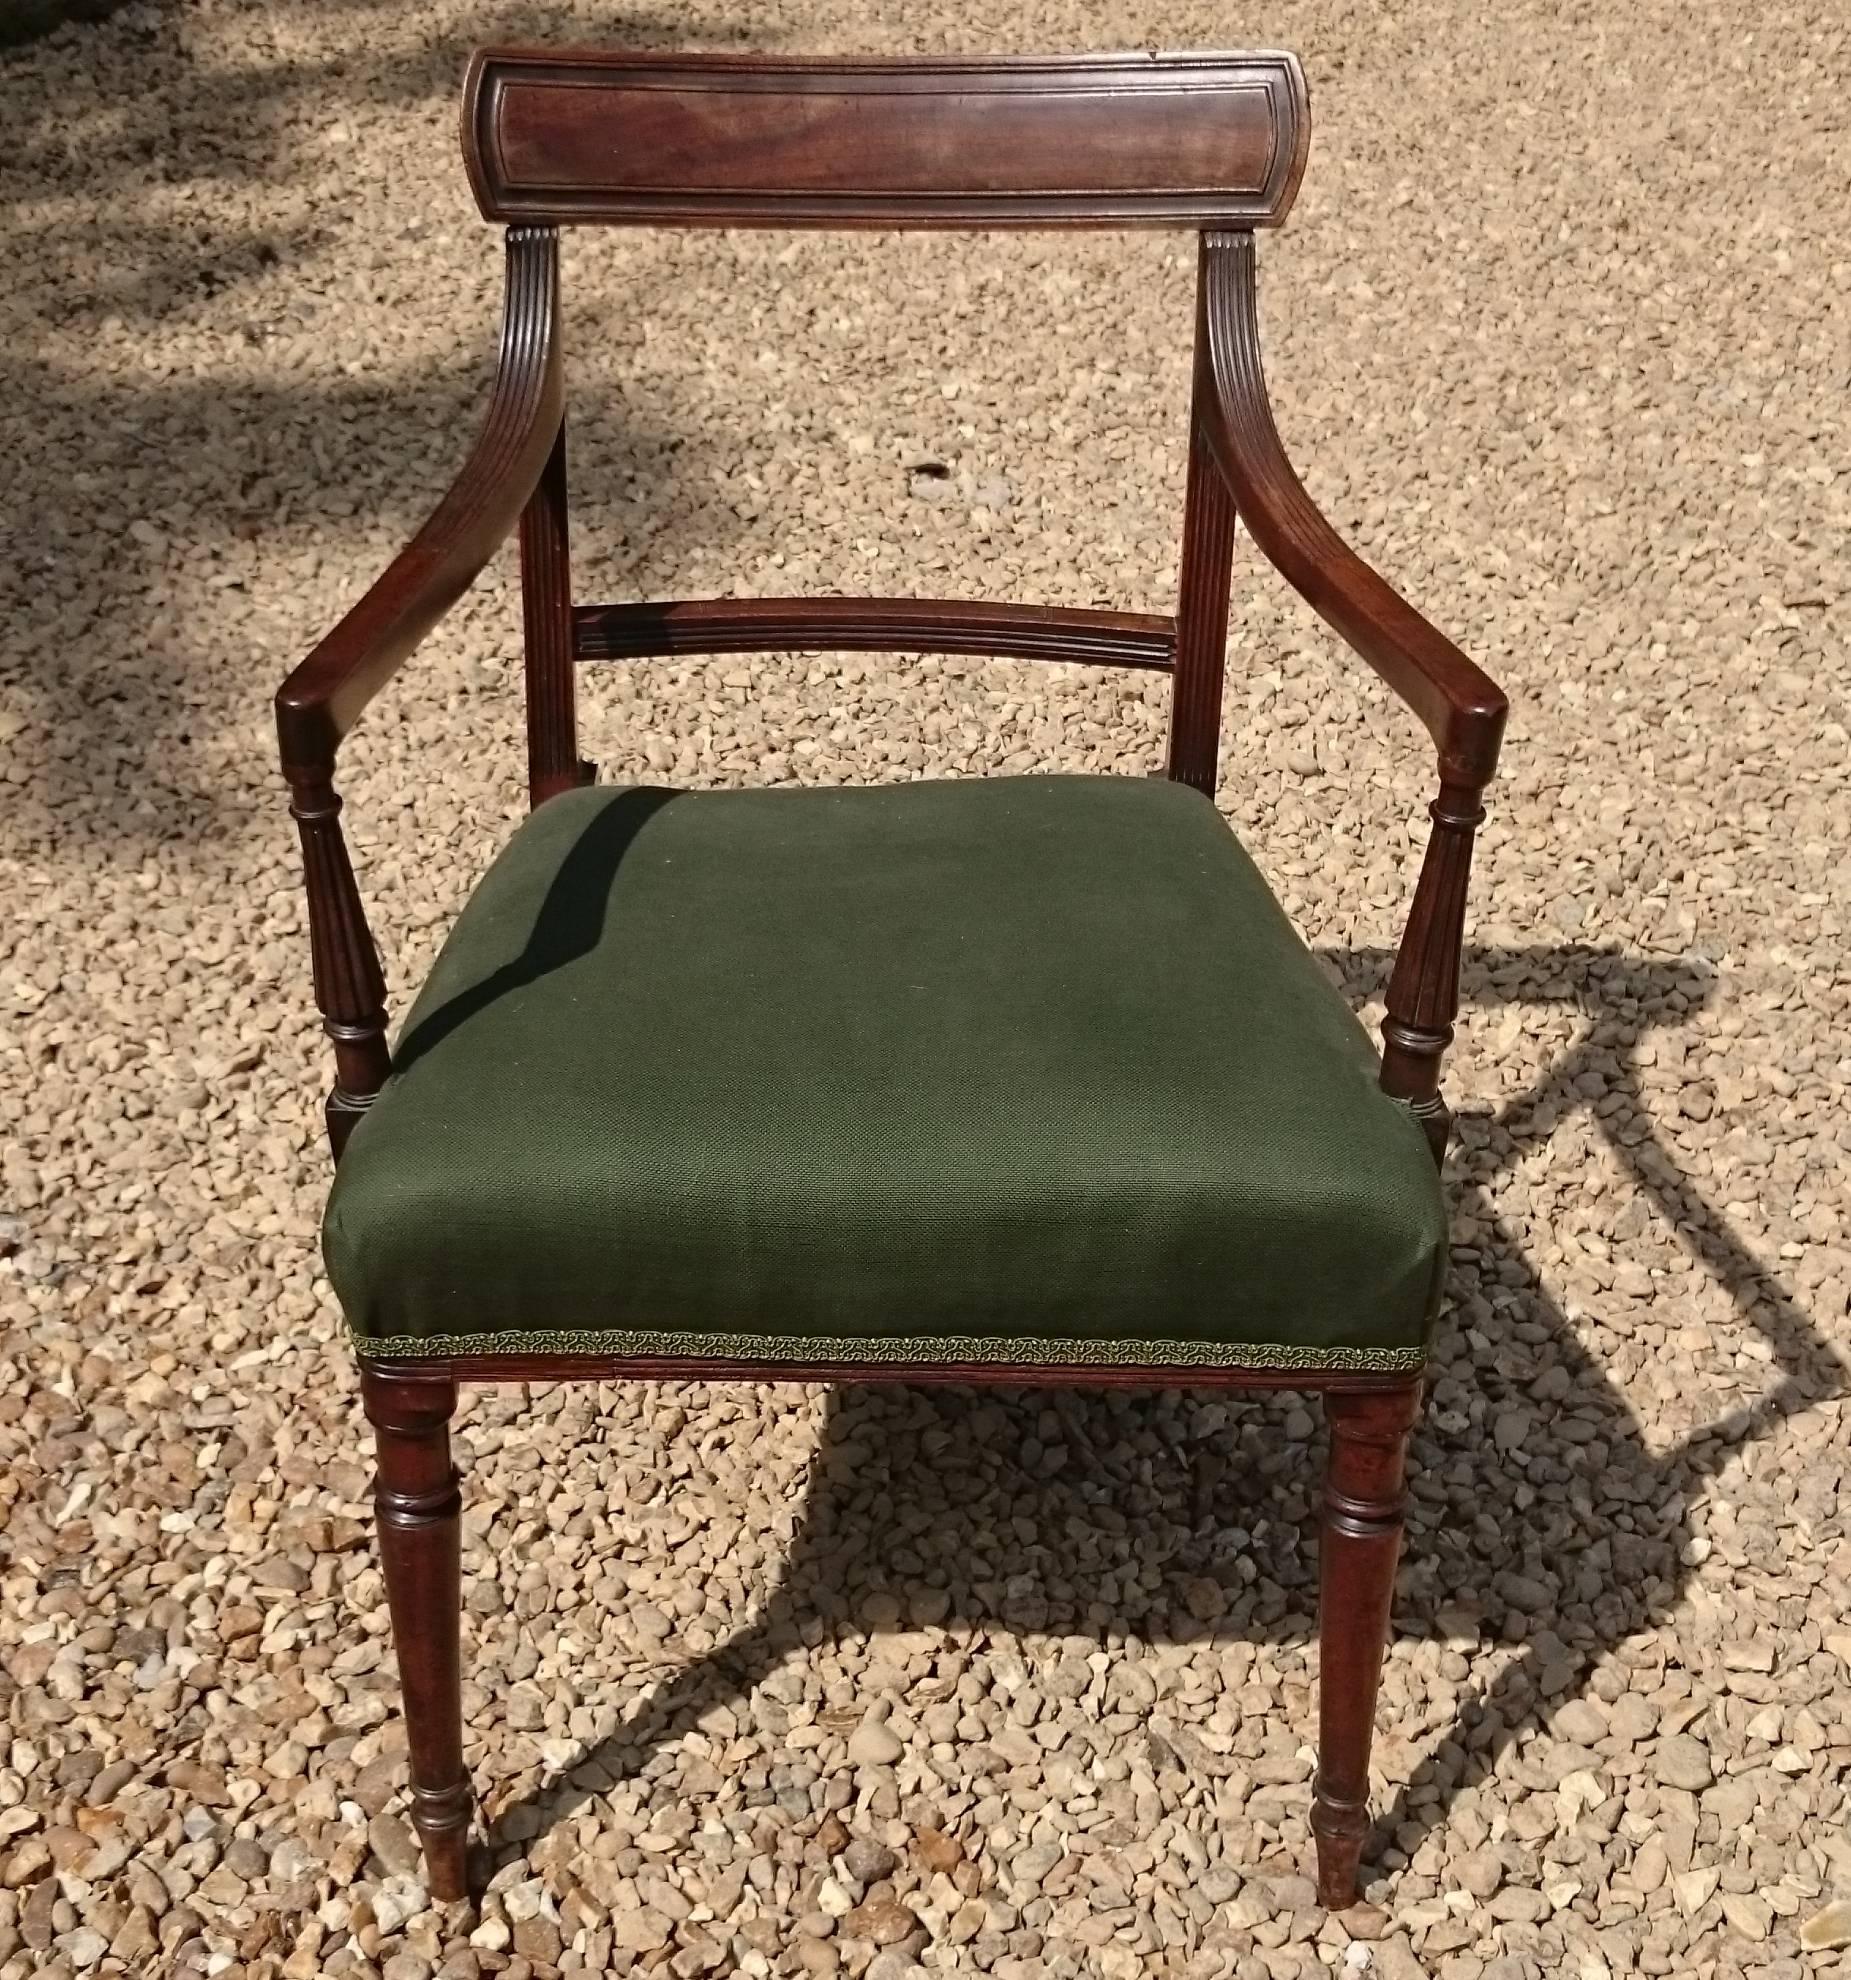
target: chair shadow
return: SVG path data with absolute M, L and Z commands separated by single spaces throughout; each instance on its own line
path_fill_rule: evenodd
M 488 397 L 498 320 L 497 238 L 482 226 L 483 306 L 464 311 L 433 275 L 404 348 L 448 328 L 453 351 L 437 362 L 384 352 L 362 375 L 301 363 L 295 347 L 328 327 L 331 259 L 378 252 L 417 270 L 425 241 L 472 212 L 451 118 L 468 52 L 477 44 L 555 39 L 559 13 L 541 0 L 472 0 L 432 23 L 398 22 L 390 0 L 321 0 L 318 16 L 344 16 L 351 30 L 260 59 L 230 52 L 186 6 L 139 7 L 70 35 L 0 52 L 0 109 L 11 118 L 0 166 L 0 239 L 41 314 L 44 336 L 17 335 L 0 346 L 0 447 L 9 458 L 7 557 L 0 561 L 0 729 L 19 774 L 3 830 L 18 845 L 93 843 L 104 856 L 139 863 L 155 849 L 284 828 L 272 758 L 231 728 L 257 712 L 301 650 L 264 651 L 272 599 L 303 583 L 307 550 L 336 546 L 369 579 L 385 562 L 365 528 L 395 545 L 425 518 L 478 431 Z M 615 462 L 662 515 L 668 486 L 698 482 L 694 423 L 625 399 L 598 371 L 601 338 L 575 345 L 575 473 Z M 406 203 L 392 188 L 356 187 L 349 202 L 299 196 L 356 113 L 438 131 L 451 188 Z M 730 44 L 751 31 L 694 10 L 642 4 L 609 9 L 598 30 L 611 45 Z M 188 566 L 210 565 L 227 601 L 261 600 L 246 614 L 179 609 L 173 591 Z M 75 326 L 132 340 L 114 366 L 72 366 L 53 331 Z M 169 187 L 242 187 L 248 221 L 206 220 Z M 211 333 L 212 364 L 174 363 L 165 341 L 183 329 Z M 589 484 L 574 501 L 575 521 L 609 527 Z M 710 546 L 723 542 L 727 510 L 716 502 L 699 521 Z M 371 215 L 365 237 L 352 229 L 354 203 Z
M 519 956 L 411 1023 L 393 1051 L 392 1072 L 398 1078 L 445 1038 L 489 1005 L 594 950 L 601 939 L 617 868 L 649 819 L 680 795 L 669 788 L 634 786 L 606 793 L 607 799 L 572 843 L 549 885 Z
M 1436 1634 L 1474 1613 L 1486 1639 L 1522 1643 L 1514 1659 L 1468 1693 L 1377 1825 L 1377 1871 L 1399 1870 L 1507 1748 L 1582 1690 L 1600 1659 L 1671 1614 L 1694 1570 L 1685 1562 L 1693 1499 L 1741 1445 L 1847 1387 L 1847 1369 L 1778 1280 L 1759 1265 L 1656 1134 L 1642 1089 L 1636 1047 L 1667 1002 L 1691 1012 L 1708 1002 L 1712 981 L 1693 966 L 1589 947 L 1469 953 L 1467 1002 L 1496 1003 L 1512 975 L 1587 1014 L 1582 1035 L 1533 1086 L 1494 1113 L 1461 1116 L 1450 1189 L 1458 1242 L 1422 1428 L 1416 1435 L 1407 1554 L 1396 1609 L 1397 1634 Z M 1220 1397 L 1226 1430 L 1189 1442 L 1176 1391 L 926 1389 L 885 1384 L 834 1390 L 790 1560 L 752 1623 L 654 1685 L 609 1734 L 503 1806 L 488 1841 L 498 1863 L 519 1854 L 686 1731 L 714 1704 L 744 1696 L 787 1656 L 823 1640 L 884 1591 L 883 1616 L 1098 1638 L 1134 1633 L 1148 1640 L 1308 1641 L 1315 1635 L 1317 1464 L 1279 1429 L 1302 1397 Z M 1496 1207 L 1495 1184 L 1568 1113 L 1585 1105 L 1645 1205 L 1668 1223 L 1770 1347 L 1779 1379 L 1758 1401 L 1695 1428 L 1672 1450 L 1656 1455 L 1622 1389 L 1594 1358 Z M 1031 1522 L 1038 1573 L 1000 1585 L 986 1574 L 987 1516 Z M 1325 955 L 1359 1002 L 1380 991 L 1392 957 L 1364 950 Z M 1200 1622 L 1183 1592 L 1206 1576 L 1229 1590 L 1224 1618 Z M 1498 1448 L 1488 1427 L 1503 1409 L 1530 1414 L 1514 1461 Z M 1137 1459 L 1132 1490 L 1099 1487 L 1109 1452 L 1129 1444 Z M 1202 1750 L 1157 1738 L 1152 1765 L 1203 1766 Z M 891 1505 L 885 1527 L 845 1517 L 848 1477 L 855 1497 Z M 1003 1453 L 1005 1489 L 977 1474 L 975 1452 Z M 1465 1407 L 1478 1402 L 1487 1427 L 1461 1442 Z M 864 1411 L 879 1406 L 878 1436 L 858 1436 Z M 1089 1599 L 1109 1575 L 1113 1600 Z

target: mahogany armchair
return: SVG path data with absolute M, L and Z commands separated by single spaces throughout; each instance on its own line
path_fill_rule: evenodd
M 1437 1078 L 1453 1024 L 1470 849 L 1507 712 L 1499 689 L 1335 536 L 1288 464 L 1268 406 L 1256 330 L 1254 229 L 1284 220 L 1306 156 L 1309 103 L 1296 58 L 1274 53 L 847 62 L 493 50 L 467 72 L 464 154 L 485 217 L 509 226 L 501 361 L 481 439 L 429 522 L 279 691 L 281 753 L 305 857 L 315 992 L 336 1061 L 326 1120 L 338 1168 L 324 1239 L 377 1437 L 380 1539 L 407 1711 L 413 1812 L 435 1894 L 462 1894 L 469 1809 L 459 1705 L 459 1490 L 447 1434 L 459 1383 L 633 1377 L 1183 1384 L 1321 1390 L 1331 1430 L 1321 1541 L 1320 1755 L 1311 1816 L 1324 1902 L 1352 1903 L 1367 1824 L 1368 1753 L 1404 1509 L 1403 1469 L 1448 1250 L 1438 1171 L 1450 1129 Z M 570 589 L 556 229 L 571 222 L 696 227 L 1170 227 L 1200 234 L 1196 353 L 1176 615 L 842 596 L 577 605 Z M 574 668 L 661 655 L 847 649 L 979 653 L 1164 671 L 1174 680 L 1166 778 L 1014 777 L 843 790 L 599 789 L 575 741 Z M 1437 750 L 1438 793 L 1377 1056 L 1213 806 L 1233 537 L 1237 523 L 1424 724 Z M 516 526 L 520 540 L 532 811 L 475 892 L 390 1049 L 383 977 L 341 833 L 336 751 L 355 719 Z

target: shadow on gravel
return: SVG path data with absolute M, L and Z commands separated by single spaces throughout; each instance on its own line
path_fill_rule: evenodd
M 0 9 L 0 51 L 36 40 L 68 25 L 92 25 L 121 10 L 130 0 L 8 0 Z
M 1579 947 L 1469 954 L 1467 1004 L 1573 1003 L 1586 1017 L 1580 1037 L 1535 1086 L 1494 1114 L 1462 1117 L 1450 1184 L 1459 1242 L 1443 1329 L 1470 1352 L 1438 1364 L 1415 1448 L 1408 1548 L 1395 1620 L 1398 1634 L 1431 1635 L 1477 1616 L 1484 1643 L 1517 1646 L 1495 1677 L 1474 1686 L 1380 1821 L 1376 1865 L 1397 1870 L 1511 1743 L 1581 1691 L 1597 1662 L 1632 1634 L 1660 1626 L 1684 1590 L 1690 1505 L 1738 1448 L 1847 1387 L 1846 1368 L 1779 1282 L 1761 1268 L 1659 1139 L 1641 1093 L 1634 1049 L 1655 1023 L 1678 1020 L 1708 1002 L 1711 979 L 1685 964 Z M 501 1812 L 490 1841 L 511 1856 L 619 1778 L 652 1771 L 652 1757 L 718 1701 L 739 1699 L 791 1653 L 865 1621 L 868 1594 L 888 1589 L 901 1623 L 941 1620 L 1112 1641 L 1310 1640 L 1316 1625 L 1316 1498 L 1322 1455 L 1283 1434 L 1300 1398 L 1203 1397 L 1225 1411 L 1225 1433 L 1186 1415 L 1173 1393 L 899 1388 L 835 1390 L 789 1566 L 756 1621 L 712 1653 L 667 1678 L 602 1742 Z M 1666 1221 L 1771 1349 L 1777 1379 L 1759 1401 L 1702 1426 L 1662 1456 L 1497 1214 L 1494 1187 L 1569 1114 L 1585 1106 L 1638 1192 L 1639 1215 Z M 1147 1746 L 1149 1765 L 1215 1776 L 1228 1765 L 1170 1726 Z M 1327 954 L 1359 1001 L 1381 990 L 1392 957 L 1369 951 Z M 987 1561 L 998 1522 L 1014 1522 L 1009 1548 L 1036 1561 L 1035 1573 L 1000 1582 Z M 1308 1785 L 1252 1789 L 1275 1804 L 1269 1819 L 1303 1822 Z M 1002 1496 L 968 1461 L 976 1449 L 1005 1454 L 1015 1473 Z M 1491 1426 L 1505 1409 L 1530 1412 L 1515 1455 L 1494 1443 Z M 1225 1614 L 1199 1621 L 1186 1594 L 1209 1581 L 1225 1590 Z M 883 1403 L 873 1437 L 862 1431 L 862 1397 Z M 882 1516 L 842 1517 L 850 1479 L 854 1499 Z M 1377 1736 L 1401 1732 L 1385 1707 Z M 922 1613 L 920 1591 L 944 1584 Z
M 0 469 L 16 519 L 0 584 L 0 734 L 25 768 L 5 828 L 13 845 L 87 843 L 100 858 L 136 862 L 155 844 L 216 844 L 254 814 L 273 818 L 280 845 L 289 834 L 268 709 L 277 686 L 339 612 L 278 651 L 249 641 L 275 623 L 269 591 L 298 582 L 301 568 L 338 557 L 354 600 L 428 516 L 473 445 L 488 405 L 499 302 L 486 306 L 474 359 L 327 385 L 249 378 L 130 380 L 111 390 L 76 384 L 29 360 L 0 361 L 0 397 L 87 436 L 80 455 L 55 464 L 9 445 L 0 417 Z M 649 517 L 669 514 L 668 488 L 688 471 L 693 447 L 638 418 L 592 405 L 576 430 L 593 437 L 597 462 L 619 461 Z M 412 715 L 457 693 L 455 673 L 413 666 L 382 704 Z M 253 598 L 240 630 L 203 626 L 182 601 L 201 582 Z M 593 486 L 580 497 L 593 524 L 576 547 L 621 573 L 628 551 L 611 552 Z M 178 456 L 221 463 L 216 479 L 193 478 L 178 506 L 163 463 Z M 509 680 L 519 682 L 519 600 L 509 599 L 498 649 Z M 485 230 L 484 261 L 499 264 L 499 246 Z M 519 768 L 522 744 L 510 733 L 508 765 Z M 442 654 L 445 635 L 439 628 L 426 655 Z
M 256 594 L 296 582 L 319 537 L 367 583 L 428 513 L 473 442 L 486 408 L 499 320 L 499 232 L 476 219 L 456 139 L 456 109 L 467 52 L 485 42 L 557 39 L 557 13 L 535 0 L 476 8 L 405 50 L 368 24 L 397 19 L 395 0 L 318 0 L 314 53 L 280 32 L 274 61 L 227 59 L 185 7 L 141 6 L 61 39 L 0 55 L 0 116 L 10 140 L 0 167 L 0 244 L 11 266 L 30 270 L 45 315 L 114 339 L 120 362 L 78 371 L 42 356 L 31 326 L 0 345 L 0 504 L 10 553 L 0 567 L 0 737 L 19 764 L 6 831 L 14 844 L 89 841 L 103 857 L 136 861 L 154 844 L 212 840 L 264 803 L 287 830 L 264 728 L 268 698 L 300 652 L 270 652 L 205 632 L 183 603 L 203 586 Z M 324 323 L 306 289 L 311 265 L 414 263 L 422 235 L 465 224 L 479 229 L 486 299 L 443 366 L 392 362 L 353 379 L 305 375 L 280 350 Z M 354 115 L 383 112 L 428 133 L 434 171 L 454 183 L 451 205 L 358 181 L 339 211 L 300 196 Z M 586 407 L 595 460 L 617 461 L 661 513 L 660 486 L 687 465 L 679 438 Z M 612 12 L 598 33 L 617 46 L 724 41 L 727 29 L 664 7 Z M 187 215 L 187 188 L 230 183 L 245 191 L 242 223 Z M 328 55 L 330 16 L 351 24 L 339 53 Z M 418 315 L 423 326 L 453 305 L 439 294 Z M 354 213 L 370 216 L 357 245 Z
M 0 84 L 15 63 L 48 80 L 12 133 L 8 172 L 56 183 L 80 160 L 85 193 L 106 198 L 114 184 L 225 180 L 289 190 L 303 151 L 343 141 L 342 118 L 351 110 L 437 111 L 432 133 L 461 173 L 455 117 L 464 65 L 474 47 L 493 44 L 551 45 L 584 39 L 584 32 L 562 35 L 560 10 L 542 0 L 503 0 L 453 15 L 415 43 L 397 39 L 401 0 L 317 0 L 313 51 L 300 53 L 308 36 L 278 34 L 275 60 L 228 60 L 179 0 L 153 0 L 124 17 L 103 20 L 58 49 L 31 48 L 0 54 Z M 741 45 L 777 37 L 681 7 L 614 7 L 596 23 L 598 45 L 623 49 Z M 138 65 L 145 88 L 129 96 L 107 88 L 123 58 Z M 108 134 L 92 151 L 83 142 L 91 125 Z M 392 188 L 365 189 L 384 211 Z M 115 8 L 123 0 L 86 0 Z

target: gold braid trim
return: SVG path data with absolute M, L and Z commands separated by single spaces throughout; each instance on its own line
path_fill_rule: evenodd
M 471 1355 L 576 1354 L 636 1358 L 710 1357 L 717 1360 L 805 1363 L 853 1362 L 899 1366 L 917 1363 L 1018 1363 L 1026 1366 L 1243 1367 L 1413 1374 L 1426 1364 L 1426 1346 L 1338 1346 L 1166 1339 L 1107 1340 L 941 1335 L 926 1337 L 792 1336 L 622 1330 L 589 1328 L 378 1337 L 348 1331 L 354 1350 L 372 1360 L 390 1360 Z

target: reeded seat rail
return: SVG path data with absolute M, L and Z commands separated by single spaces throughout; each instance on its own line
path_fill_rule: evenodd
M 580 661 L 741 652 L 879 651 L 951 653 L 1053 660 L 1166 671 L 1174 666 L 1175 620 L 1166 615 L 960 601 L 822 596 L 607 604 L 574 608 L 574 651 Z

